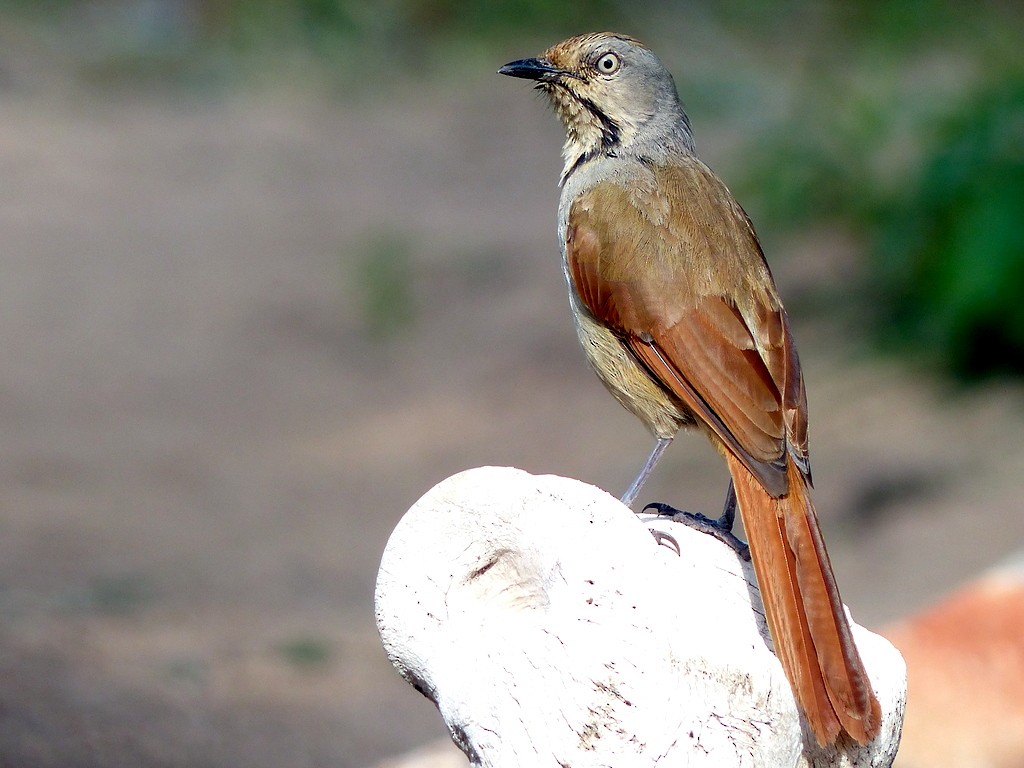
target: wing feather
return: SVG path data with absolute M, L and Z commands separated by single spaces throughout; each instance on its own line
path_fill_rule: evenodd
M 786 316 L 748 218 L 714 174 L 695 158 L 688 163 L 652 171 L 651 183 L 630 183 L 628 188 L 613 181 L 600 183 L 578 197 L 569 211 L 566 256 L 568 272 L 582 304 L 600 321 L 619 333 L 638 361 L 741 460 L 772 495 L 785 494 L 788 484 L 785 469 L 786 452 L 792 452 L 802 470 L 806 467 L 806 404 L 802 379 Z

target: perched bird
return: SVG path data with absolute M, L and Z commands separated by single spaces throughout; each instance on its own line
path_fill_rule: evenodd
M 585 355 L 608 390 L 656 435 L 657 445 L 622 501 L 631 505 L 663 451 L 683 426 L 699 426 L 726 460 L 732 479 L 729 496 L 738 502 L 775 650 L 818 743 L 834 744 L 844 731 L 861 745 L 877 736 L 881 712 L 851 634 L 810 497 L 806 396 L 800 366 L 787 317 L 752 224 L 721 180 L 696 155 L 690 125 L 669 72 L 646 46 L 624 35 L 599 33 L 574 37 L 554 45 L 541 56 L 507 63 L 498 73 L 531 80 L 548 96 L 566 131 L 558 224 L 571 307 Z M 726 525 L 732 525 L 727 503 Z

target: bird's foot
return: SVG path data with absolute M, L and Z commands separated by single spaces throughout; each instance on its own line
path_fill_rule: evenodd
M 713 536 L 731 548 L 745 561 L 750 561 L 749 546 L 732 533 L 733 516 L 727 512 L 717 519 L 713 519 L 699 513 L 694 513 L 677 509 L 665 503 L 652 503 L 645 506 L 642 511 L 653 510 L 660 516 L 667 516 L 675 522 L 679 522 L 699 531 Z M 679 549 L 678 543 L 669 535 L 662 532 L 651 531 L 656 540 L 660 543 L 664 540 L 671 540 L 678 553 Z

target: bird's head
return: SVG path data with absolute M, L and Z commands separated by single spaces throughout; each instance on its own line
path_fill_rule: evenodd
M 692 149 L 689 126 L 680 104 L 673 79 L 659 59 L 642 43 L 627 36 L 611 33 L 592 33 L 569 38 L 551 47 L 539 57 L 510 62 L 499 69 L 500 74 L 534 80 L 538 88 L 547 94 L 566 130 L 567 138 L 563 152 L 568 168 L 580 159 L 601 153 L 614 154 L 631 149 L 646 149 L 642 145 L 676 139 Z

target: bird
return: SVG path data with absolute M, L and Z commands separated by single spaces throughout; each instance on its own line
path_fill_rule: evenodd
M 565 130 L 558 227 L 564 274 L 578 338 L 593 369 L 610 393 L 657 437 L 655 447 L 621 501 L 630 507 L 665 449 L 682 428 L 698 428 L 726 460 L 731 479 L 723 525 L 731 528 L 732 512 L 738 505 L 774 648 L 817 744 L 834 745 L 846 734 L 857 744 L 868 744 L 880 732 L 880 707 L 852 636 L 811 498 L 806 391 L 790 324 L 751 220 L 723 182 L 696 154 L 692 130 L 670 72 L 647 46 L 630 36 L 606 32 L 574 36 L 552 46 L 539 57 L 520 59 L 500 67 L 499 74 L 531 80 L 547 96 Z

